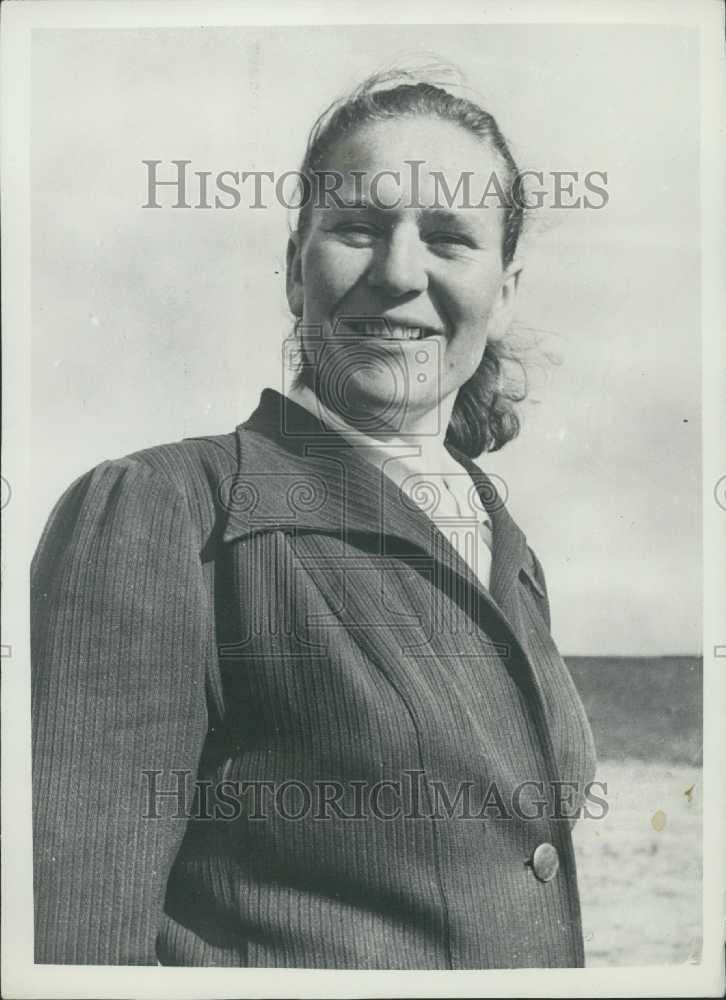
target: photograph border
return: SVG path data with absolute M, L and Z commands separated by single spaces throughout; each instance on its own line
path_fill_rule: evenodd
M 2 265 L 3 372 L 3 489 L 2 780 L 2 974 L 5 997 L 288 997 L 653 996 L 721 996 L 724 988 L 723 861 L 724 809 L 721 722 L 724 704 L 721 674 L 726 664 L 726 585 L 723 554 L 726 549 L 726 351 L 722 342 L 726 240 L 724 233 L 723 153 L 724 103 L 723 5 L 711 0 L 643 0 L 639 3 L 495 2 L 487 4 L 448 2 L 444 18 L 439 6 L 428 1 L 394 10 L 381 2 L 328 4 L 167 2 L 42 2 L 10 2 L 2 5 L 1 203 L 4 251 Z M 24 499 L 31 495 L 30 454 L 30 148 L 31 32 L 37 28 L 95 27 L 108 29 L 212 25 L 269 25 L 274 13 L 274 24 L 490 23 L 611 24 L 625 23 L 686 25 L 701 32 L 701 86 L 703 467 L 704 695 L 703 807 L 703 950 L 700 964 L 677 966 L 451 972 L 54 966 L 33 965 L 31 820 L 30 675 L 28 577 L 32 532 Z

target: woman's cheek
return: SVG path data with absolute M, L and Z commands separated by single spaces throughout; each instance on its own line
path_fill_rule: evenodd
M 339 295 L 347 293 L 365 274 L 368 266 L 370 254 L 366 249 L 346 247 L 337 244 L 333 246 L 327 245 L 321 249 L 319 257 L 319 273 L 327 287 Z

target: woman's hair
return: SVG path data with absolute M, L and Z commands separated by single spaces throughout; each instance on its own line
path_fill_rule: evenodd
M 395 70 L 372 75 L 345 97 L 334 101 L 312 126 L 300 172 L 309 192 L 316 190 L 317 181 L 336 144 L 368 123 L 406 117 L 431 117 L 458 125 L 496 151 L 502 162 L 501 187 L 504 193 L 503 208 L 502 261 L 505 268 L 513 261 L 522 230 L 524 211 L 518 167 L 494 117 L 471 99 L 456 95 L 440 84 L 420 79 L 421 72 Z M 487 343 L 478 369 L 459 389 L 446 436 L 446 442 L 473 459 L 483 452 L 497 450 L 518 435 L 521 423 L 514 407 L 527 395 L 526 371 L 522 362 L 503 340 Z M 297 234 L 302 241 L 309 227 L 314 197 L 302 198 L 297 220 Z M 306 381 L 304 366 L 297 375 L 297 385 Z M 507 377 L 506 367 L 511 363 L 514 367 L 515 378 Z

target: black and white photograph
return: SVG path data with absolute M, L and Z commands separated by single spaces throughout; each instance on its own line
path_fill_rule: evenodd
M 726 661 L 723 570 L 726 527 L 723 182 L 723 7 L 711 2 L 452 4 L 451 10 L 251 3 L 6 3 L 3 7 L 3 442 L 3 977 L 11 997 L 720 996 L 724 987 L 721 672 Z

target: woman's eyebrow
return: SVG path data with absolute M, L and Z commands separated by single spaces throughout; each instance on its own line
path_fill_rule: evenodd
M 470 230 L 476 228 L 476 216 L 472 217 L 472 213 L 464 213 L 445 208 L 410 205 L 416 208 L 416 218 L 418 222 L 433 222 L 439 224 L 466 228 Z M 342 198 L 336 198 L 336 203 L 326 206 L 329 211 L 338 212 L 356 211 L 373 213 L 389 217 L 391 212 L 406 206 L 402 198 L 402 204 L 390 206 L 382 199 L 378 202 L 374 199 L 352 197 L 349 201 Z
M 382 199 L 380 203 L 365 198 L 353 197 L 348 200 L 343 196 L 336 194 L 332 204 L 323 206 L 333 210 L 343 211 L 356 210 L 360 211 L 383 212 L 390 209 Z
M 473 228 L 476 216 L 472 217 L 472 213 L 464 213 L 438 207 L 429 207 L 418 208 L 417 215 L 419 219 L 446 225 L 453 225 L 457 227 Z

